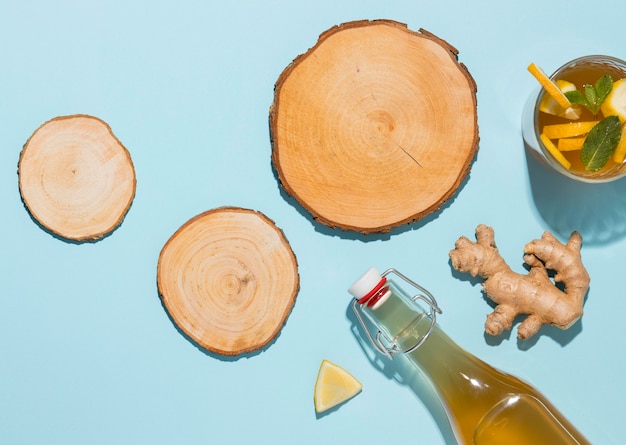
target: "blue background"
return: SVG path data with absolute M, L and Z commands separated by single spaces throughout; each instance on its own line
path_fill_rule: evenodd
M 626 362 L 624 358 L 626 180 L 602 186 L 583 186 L 553 175 L 525 153 L 519 129 L 523 104 L 537 83 L 525 69 L 532 60 L 550 72 L 569 59 L 598 52 L 626 59 L 623 35 L 625 4 L 620 0 L 602 2 L 603 15 L 591 14 L 589 2 L 531 0 L 523 2 L 320 0 L 313 2 L 277 1 L 21 1 L 1 4 L 0 9 L 0 444 L 268 443 L 454 443 L 434 399 L 415 381 L 395 378 L 403 366 L 374 357 L 355 332 L 347 286 L 371 265 L 397 268 L 434 292 L 443 308 L 440 325 L 459 344 L 486 361 L 534 384 L 595 444 L 622 444 Z M 323 31 L 346 21 L 380 18 L 406 23 L 411 30 L 426 29 L 456 47 L 478 85 L 480 148 L 468 180 L 443 208 L 426 219 L 387 235 L 366 237 L 320 227 L 281 191 L 271 168 L 268 117 L 274 84 L 284 67 L 311 47 Z M 161 247 L 179 226 L 202 211 L 225 205 L 261 210 L 283 230 L 298 258 L 302 289 L 280 336 L 261 353 L 228 361 L 202 351 L 180 334 L 163 309 L 156 288 L 156 263 Z M 55 238 L 33 223 L 19 197 L 16 169 L 21 147 L 36 128 L 53 116 L 86 113 L 104 119 L 132 154 L 138 181 L 136 197 L 124 223 L 110 236 L 97 243 L 73 244 Z M 584 234 L 583 259 L 593 279 L 583 319 L 567 332 L 545 328 L 532 341 L 518 342 L 514 333 L 494 339 L 483 335 L 484 317 L 491 310 L 476 282 L 453 272 L 447 256 L 459 235 L 471 236 L 478 223 L 492 225 L 503 257 L 521 273 L 523 245 L 549 229 L 563 238 L 574 228 Z M 316 416 L 313 405 L 313 387 L 321 360 L 330 359 L 353 373 L 364 385 L 362 394 L 326 416 Z

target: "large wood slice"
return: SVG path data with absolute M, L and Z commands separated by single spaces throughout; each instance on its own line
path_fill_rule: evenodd
M 233 356 L 258 350 L 272 341 L 281 330 L 294 304 L 299 287 L 299 278 L 296 258 L 282 231 L 268 218 L 260 212 L 234 207 L 224 207 L 208 211 L 193 218 L 176 231 L 163 247 L 158 261 L 157 282 L 162 301 L 174 323 L 193 341 L 207 350 L 222 355 Z
M 91 241 L 99 239 L 113 231 L 122 221 L 133 201 L 136 187 L 136 177 L 130 154 L 103 120 L 88 115 L 74 115 L 55 118 L 45 123 L 36 130 L 23 147 L 18 164 L 19 187 L 23 202 L 34 219 L 44 228 L 65 239 L 79 241 Z
M 457 50 L 444 41 L 425 31 L 413 32 L 403 24 L 387 20 L 351 22 L 332 28 L 321 35 L 316 45 L 304 54 L 297 57 L 282 73 L 276 83 L 274 101 L 270 110 L 270 124 L 273 164 L 282 187 L 320 222 L 329 226 L 366 233 L 385 232 L 396 226 L 418 220 L 436 210 L 453 195 L 468 173 L 478 148 L 478 132 L 475 82 L 464 65 L 457 60 Z

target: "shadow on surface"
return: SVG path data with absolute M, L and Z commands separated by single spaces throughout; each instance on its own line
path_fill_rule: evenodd
M 24 200 L 24 199 L 20 191 L 20 201 L 32 222 L 38 226 L 42 230 L 58 240 L 68 244 L 80 245 L 85 244 L 95 244 L 109 237 L 120 228 L 133 206 L 135 195 L 128 207 L 121 216 L 118 222 L 106 232 L 100 234 L 96 234 L 91 238 L 87 238 L 78 240 L 66 237 L 56 232 L 42 223 L 32 212 L 30 208 Z
M 354 313 L 350 304 L 346 311 L 346 315 L 351 324 L 351 331 L 370 363 L 388 379 L 406 386 L 411 389 L 427 409 L 440 430 L 445 445 L 457 445 L 450 423 L 436 393 L 423 377 L 420 371 L 402 355 L 396 355 L 394 359 L 389 359 L 378 352 L 368 343 L 367 336 Z M 405 424 L 405 428 L 415 428 L 413 424 Z
M 393 236 L 409 231 L 418 229 L 437 219 L 441 213 L 451 205 L 469 181 L 471 174 L 471 169 L 451 196 L 441 204 L 439 208 L 419 219 L 414 221 L 405 223 L 393 228 L 389 232 L 364 234 L 356 231 L 346 230 L 324 224 L 318 221 L 316 217 L 307 209 L 293 196 L 288 193 L 281 183 L 280 179 L 273 162 L 270 162 L 270 167 L 274 177 L 281 196 L 285 201 L 293 207 L 305 218 L 310 222 L 316 231 L 324 235 L 337 237 L 349 240 L 357 240 L 365 242 L 388 240 Z M 477 161 L 478 152 L 471 163 L 470 168 Z
M 94 244 L 104 240 L 109 237 L 120 228 L 130 208 L 127 211 L 116 225 L 108 231 L 95 237 L 78 240 L 66 237 L 57 233 L 40 222 L 31 212 L 27 205 L 26 205 L 22 199 L 22 203 L 31 220 L 43 231 L 47 233 L 54 238 L 65 243 L 77 245 L 90 244 Z
M 543 219 L 551 228 L 554 234 L 567 239 L 572 231 L 577 231 L 582 235 L 584 244 L 591 245 L 603 245 L 616 241 L 626 236 L 626 178 L 606 183 L 593 184 L 576 181 L 565 176 L 548 167 L 535 151 L 525 145 L 527 164 L 532 197 L 538 212 Z
M 562 346 L 564 346 L 571 342 L 576 336 L 582 332 L 582 317 L 566 330 L 562 330 L 553 326 L 547 325 L 542 326 L 537 334 L 526 340 L 517 339 L 517 345 L 520 350 L 528 350 L 537 343 L 542 336 L 547 336 Z M 468 282 L 474 288 L 481 284 L 480 290 L 483 299 L 492 311 L 494 310 L 497 305 L 484 291 L 482 287 L 483 278 L 479 277 L 474 277 L 470 274 L 457 271 L 452 265 L 451 260 L 449 263 L 453 277 L 459 280 Z M 510 341 L 516 331 L 517 327 L 528 315 L 519 315 L 513 320 L 512 328 L 498 335 L 491 335 L 484 333 L 485 342 L 491 346 L 495 346 L 499 345 L 505 341 Z M 527 270 L 528 266 L 525 262 L 519 267 Z M 584 300 L 588 300 L 589 290 Z
M 536 344 L 542 336 L 550 337 L 563 347 L 569 343 L 578 335 L 582 332 L 582 319 L 579 319 L 577 322 L 566 330 L 562 330 L 553 326 L 545 325 L 540 328 L 539 332 L 530 338 L 525 340 L 517 338 L 517 347 L 521 350 L 528 350 Z M 491 346 L 499 346 L 502 342 L 511 340 L 517 327 L 526 317 L 526 315 L 520 315 L 514 320 L 512 329 L 495 336 L 484 333 L 485 342 Z
M 316 419 L 321 419 L 337 411 L 342 407 L 348 403 L 353 398 L 357 396 L 355 394 L 355 396 L 325 411 L 320 413 L 316 412 L 315 413 Z
M 282 329 L 292 313 L 289 314 L 284 323 L 280 328 L 277 333 L 268 343 L 256 350 L 248 352 L 244 352 L 236 355 L 229 355 L 217 353 L 206 348 L 189 335 L 182 329 L 179 326 L 169 312 L 158 289 L 158 284 L 156 291 L 162 307 L 169 320 L 178 333 L 197 349 L 205 355 L 224 362 L 235 362 L 241 359 L 254 357 L 262 353 L 273 345 L 281 335 Z

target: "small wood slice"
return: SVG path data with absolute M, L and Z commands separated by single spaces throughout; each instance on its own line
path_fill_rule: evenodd
M 187 222 L 168 240 L 162 250 L 158 261 L 157 282 L 163 304 L 175 323 L 187 336 L 205 349 L 221 355 L 233 356 L 258 350 L 273 340 L 281 330 L 294 304 L 299 287 L 299 278 L 296 258 L 281 230 L 269 219 L 260 212 L 234 207 L 223 207 L 200 214 Z
M 270 110 L 270 127 L 272 142 L 272 160 L 281 185 L 291 195 L 320 222 L 329 226 L 365 233 L 386 232 L 396 226 L 418 220 L 436 210 L 453 195 L 468 173 L 478 148 L 476 85 L 466 67 L 457 60 L 457 50 L 444 41 L 425 31 L 412 32 L 403 24 L 387 20 L 348 22 L 323 33 L 314 47 L 294 60 L 283 72 L 276 83 L 274 101 Z
M 42 227 L 65 239 L 79 241 L 92 241 L 102 238 L 120 225 L 134 198 L 136 186 L 135 170 L 129 153 L 115 136 L 108 125 L 100 119 L 85 115 L 75 115 L 55 118 L 45 123 L 35 131 L 23 147 L 18 164 L 19 187 L 22 200 L 32 216 Z

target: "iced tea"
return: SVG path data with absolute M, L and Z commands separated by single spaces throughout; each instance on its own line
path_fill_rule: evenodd
M 559 69 L 550 78 L 571 103 L 570 107 L 564 107 L 543 87 L 535 101 L 533 117 L 534 136 L 540 149 L 550 164 L 563 173 L 573 178 L 589 182 L 600 182 L 615 179 L 626 174 L 626 138 L 623 129 L 626 118 L 626 62 L 607 56 L 586 56 L 570 62 Z

